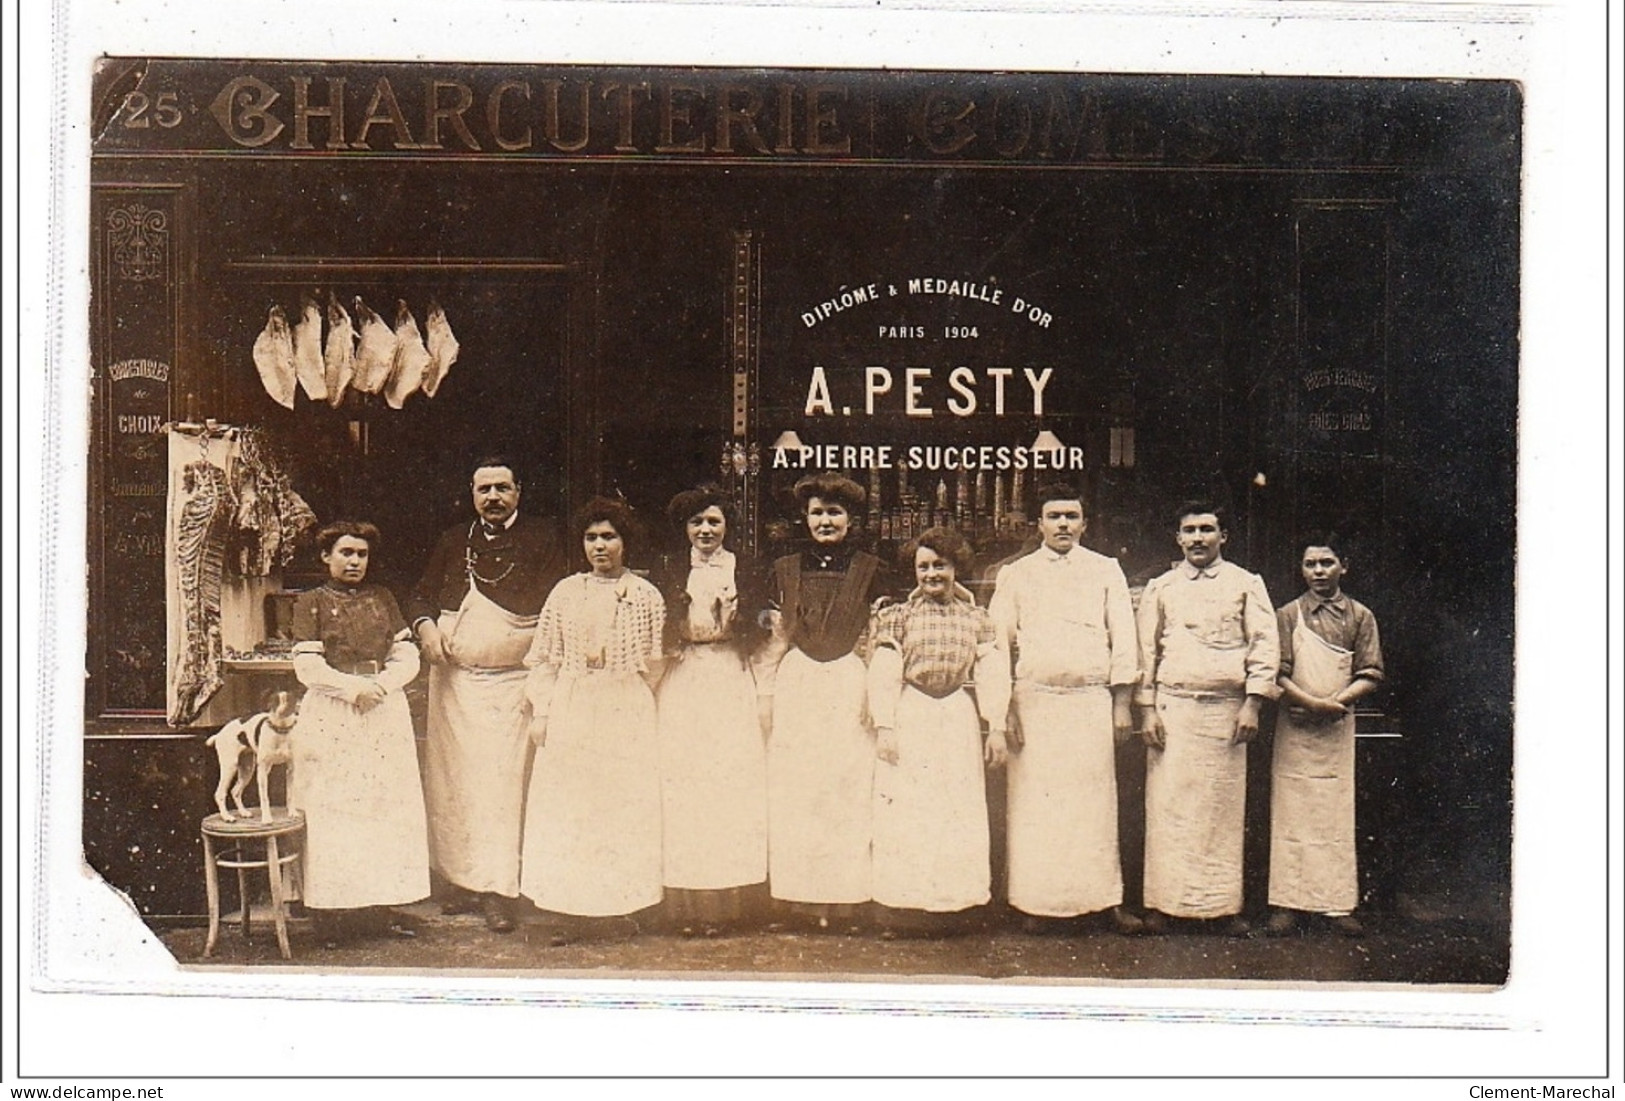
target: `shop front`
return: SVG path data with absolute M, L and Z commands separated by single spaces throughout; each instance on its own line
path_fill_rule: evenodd
M 1417 82 L 109 60 L 99 75 L 91 187 L 93 359 L 84 836 L 88 862 L 154 920 L 202 913 L 198 827 L 216 778 L 201 739 L 287 672 L 282 594 L 319 583 L 311 523 L 360 517 L 382 530 L 375 576 L 400 593 L 414 585 L 439 531 L 469 519 L 468 473 L 481 456 L 505 455 L 524 482 L 522 509 L 560 519 L 596 492 L 622 495 L 656 528 L 673 493 L 712 480 L 735 491 L 750 551 L 782 554 L 799 537 L 788 489 L 810 469 L 843 468 L 868 489 L 864 535 L 888 553 L 931 524 L 952 523 L 972 538 L 984 569 L 1024 546 L 1039 484 L 1072 481 L 1091 502 L 1087 545 L 1118 558 L 1134 583 L 1168 568 L 1174 505 L 1205 496 L 1230 511 L 1228 557 L 1262 574 L 1279 604 L 1298 593 L 1298 533 L 1333 528 L 1350 547 L 1350 588 L 1382 621 L 1392 686 L 1365 725 L 1369 777 L 1382 777 L 1378 895 L 1439 874 L 1501 899 L 1508 879 L 1520 104 L 1510 85 Z M 376 392 L 358 363 L 342 394 L 330 375 L 268 372 L 257 352 L 283 336 L 324 369 L 336 329 L 362 360 L 372 337 L 389 350 Z M 200 557 L 180 545 L 188 466 L 201 463 L 237 480 L 260 470 L 253 509 L 229 483 Z M 399 374 L 416 338 L 428 358 L 415 381 Z

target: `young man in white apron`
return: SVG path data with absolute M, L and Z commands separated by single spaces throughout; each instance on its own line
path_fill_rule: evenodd
M 1315 536 L 1304 546 L 1301 567 L 1308 591 L 1279 611 L 1282 705 L 1276 724 L 1272 773 L 1269 901 L 1272 911 L 1265 932 L 1283 936 L 1297 928 L 1301 912 L 1325 916 L 1334 930 L 1348 936 L 1362 936 L 1364 929 L 1353 913 L 1359 900 L 1355 831 L 1355 701 L 1376 690 L 1384 675 L 1377 623 L 1369 609 L 1341 593 L 1346 561 L 1330 539 Z
M 1261 704 L 1278 695 L 1279 643 L 1276 617 L 1262 579 L 1221 558 L 1226 536 L 1221 510 L 1195 501 L 1180 509 L 1175 535 L 1185 560 L 1147 584 L 1137 614 L 1142 676 L 1138 729 L 1147 747 L 1147 769 L 1144 897 L 1147 930 L 1156 933 L 1168 930 L 1170 918 L 1224 921 L 1224 932 L 1243 937 L 1251 931 L 1242 913 L 1243 850 L 1247 744 L 1257 736 Z
M 522 812 L 529 752 L 524 690 L 528 672 L 523 663 L 546 595 L 568 568 L 555 531 L 541 520 L 519 515 L 521 487 L 511 463 L 498 456 L 479 461 L 470 481 L 476 519 L 447 530 L 436 545 L 422 579 L 405 608 L 430 671 L 425 781 L 431 864 L 446 880 L 452 893 L 441 902 L 445 914 L 481 912 L 489 929 L 501 933 L 513 931 L 518 893 Z
M 1039 547 L 1000 570 L 989 612 L 1009 651 L 1016 654 L 1013 702 L 1015 745 L 1007 763 L 1007 892 L 1009 905 L 1028 916 L 1025 926 L 1037 932 L 1053 921 L 1098 913 L 1113 930 L 1130 936 L 1144 930 L 1140 919 L 1122 907 L 1123 889 L 1119 844 L 1115 746 L 1133 736 L 1131 698 L 1138 679 L 1138 650 L 1131 597 L 1119 562 L 1079 545 L 1087 525 L 1080 493 L 1059 483 L 1037 490 Z

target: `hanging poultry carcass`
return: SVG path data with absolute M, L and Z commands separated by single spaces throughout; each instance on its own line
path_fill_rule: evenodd
M 350 316 L 337 295 L 331 295 L 328 304 L 328 329 L 324 359 L 327 399 L 332 407 L 337 408 L 350 385 L 355 372 L 356 356 L 356 333 Z
M 256 338 L 253 348 L 253 359 L 263 386 L 271 398 L 288 409 L 293 409 L 297 382 L 293 338 L 285 313 L 280 305 L 272 305 L 266 326 Z
M 387 404 L 394 409 L 402 408 L 407 398 L 419 389 L 425 375 L 425 368 L 431 363 L 431 356 L 426 348 L 417 323 L 405 300 L 398 300 L 395 331 L 395 353 L 392 371 L 384 392 Z
M 327 390 L 322 342 L 322 318 L 320 309 L 312 297 L 305 295 L 302 299 L 300 318 L 293 328 L 292 343 L 297 380 L 309 399 L 316 401 L 327 400 Z
M 422 388 L 427 397 L 433 398 L 458 356 L 459 344 L 443 309 L 438 302 L 431 300 L 425 324 L 430 362 L 424 373 Z
M 375 394 L 381 392 L 387 383 L 393 369 L 397 337 L 390 326 L 358 296 L 354 301 L 355 318 L 359 328 L 359 339 L 352 387 L 361 392 Z

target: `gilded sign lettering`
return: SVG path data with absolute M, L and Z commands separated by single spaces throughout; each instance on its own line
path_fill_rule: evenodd
M 230 139 L 238 145 L 251 148 L 263 146 L 274 140 L 285 128 L 284 123 L 270 114 L 270 107 L 281 97 L 279 92 L 255 76 L 233 78 L 211 102 L 210 112 Z

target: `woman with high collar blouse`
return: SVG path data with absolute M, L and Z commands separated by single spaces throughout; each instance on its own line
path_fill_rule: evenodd
M 666 671 L 657 694 L 663 802 L 663 860 L 667 913 L 671 926 L 686 935 L 722 933 L 765 902 L 767 871 L 766 735 L 752 662 L 765 640 L 766 584 L 755 562 L 731 548 L 734 515 L 729 497 L 718 486 L 708 485 L 678 493 L 666 509 L 670 525 L 684 537 L 680 554 L 669 557 L 655 579 L 666 601 Z

